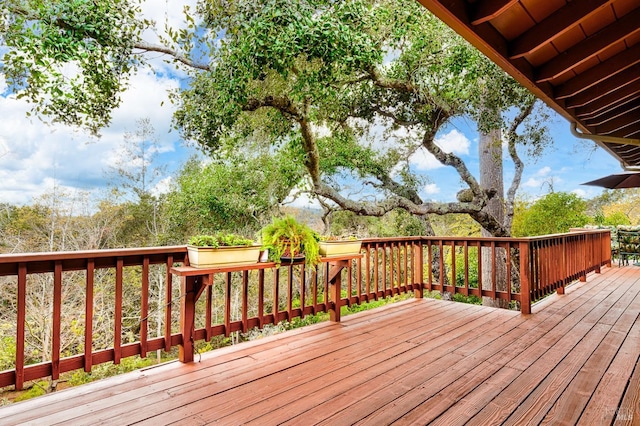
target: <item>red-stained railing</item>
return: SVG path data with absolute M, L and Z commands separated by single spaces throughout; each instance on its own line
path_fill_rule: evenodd
M 564 286 L 611 262 L 609 231 L 584 231 L 567 234 L 522 239 L 506 238 L 411 237 L 375 239 L 364 239 L 360 256 L 326 259 L 314 269 L 301 264 L 284 264 L 277 268 L 271 263 L 197 271 L 179 266 L 188 264 L 185 246 L 58 253 L 0 255 L 0 284 L 4 286 L 2 303 L 4 311 L 2 330 L 10 329 L 15 339 L 15 367 L 0 373 L 0 387 L 13 385 L 20 390 L 26 381 L 47 377 L 57 380 L 61 373 L 79 369 L 89 372 L 94 365 L 109 362 L 119 363 L 123 358 L 159 350 L 169 351 L 178 345 L 182 361 L 192 360 L 195 341 L 242 332 L 327 311 L 332 321 L 339 321 L 341 307 L 356 305 L 394 295 L 413 292 L 418 298 L 426 291 L 440 291 L 454 298 L 458 295 L 484 297 L 530 314 L 531 302 L 555 291 L 562 293 Z M 35 359 L 34 353 L 41 354 L 42 359 Z

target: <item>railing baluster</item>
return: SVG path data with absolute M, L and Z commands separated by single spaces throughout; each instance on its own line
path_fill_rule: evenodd
M 457 292 L 456 268 L 456 249 L 455 242 L 453 239 L 451 242 L 451 279 L 452 291 L 452 295 L 455 295 Z
M 51 365 L 52 374 L 51 375 L 53 380 L 58 380 L 60 372 L 60 346 L 61 324 L 62 291 L 62 265 L 60 261 L 56 261 L 54 268 L 53 293 L 53 307 L 52 330 L 52 342 Z
M 495 301 L 497 298 L 497 265 L 496 261 L 497 255 L 496 245 L 495 241 L 491 241 L 490 249 L 491 255 L 491 298 Z
M 87 259 L 86 276 L 85 308 L 85 312 L 84 361 L 84 372 L 91 372 L 92 366 L 92 354 L 93 350 L 92 346 L 93 336 L 93 308 L 94 286 L 94 282 L 95 264 L 94 259 Z
M 279 278 L 280 268 L 275 268 L 273 278 L 274 276 L 273 291 L 273 306 L 272 310 L 273 314 L 273 323 L 276 324 L 279 322 Z
M 438 248 L 439 250 L 439 282 L 441 290 L 444 294 L 445 291 L 444 268 L 444 249 L 443 240 L 439 240 Z
M 141 306 L 140 335 L 140 354 L 141 358 L 146 358 L 147 351 L 148 331 L 149 300 L 149 260 L 148 256 L 144 256 L 143 260 L 142 271 Z
M 259 328 L 262 329 L 264 325 L 264 288 L 265 270 L 261 268 L 258 272 L 258 320 Z
M 242 272 L 242 332 L 245 333 L 248 331 L 248 295 L 249 273 L 247 269 Z
M 507 301 L 510 306 L 512 299 L 512 281 L 511 276 L 512 278 L 511 251 L 511 244 L 507 241 L 505 250 L 506 264 L 506 278 L 505 276 L 506 283 Z
M 232 293 L 231 295 L 232 287 L 232 273 L 228 271 L 225 275 L 225 304 L 224 319 L 225 337 L 229 337 L 231 332 L 231 303 Z
M 378 245 L 376 242 L 374 245 L 374 288 L 375 292 L 374 297 L 375 300 L 378 300 L 379 294 L 379 279 L 378 275 L 379 265 L 379 250 Z
M 427 267 L 428 271 L 428 283 L 427 287 L 428 291 L 432 291 L 433 281 L 433 272 L 432 264 L 433 266 L 432 255 L 433 257 L 432 250 L 432 245 L 430 241 L 427 242 L 428 251 L 427 249 L 428 255 L 428 263 Z
M 294 266 L 290 265 L 287 268 L 287 320 L 290 321 L 292 320 L 293 290 L 293 282 Z
M 477 278 L 478 282 L 479 296 L 480 298 L 484 297 L 483 280 L 482 256 L 482 249 L 483 249 L 481 241 L 477 241 L 477 269 L 478 273 Z
M 468 242 L 466 239 L 463 243 L 464 268 L 464 294 L 465 296 L 469 296 L 469 259 Z
M 382 251 L 382 278 L 381 276 L 382 285 L 381 298 L 385 298 L 387 294 L 388 277 L 387 258 L 387 249 L 386 245 L 383 244 Z
M 172 255 L 168 255 L 166 263 L 166 280 L 165 303 L 165 317 L 164 340 L 165 344 L 164 349 L 168 353 L 171 349 L 171 336 L 172 314 L 172 307 L 173 275 L 170 271 L 170 268 L 173 266 L 174 260 Z
M 318 311 L 318 276 L 317 269 L 314 268 L 312 271 L 312 280 L 311 280 L 313 287 L 312 291 L 313 303 L 313 312 L 311 313 L 316 314 Z
M 205 313 L 205 339 L 208 343 L 213 337 L 213 289 L 215 274 L 210 274 L 210 280 L 212 285 L 207 286 L 206 292 Z
M 22 262 L 18 264 L 18 278 L 17 301 L 17 316 L 16 339 L 15 381 L 15 390 L 23 390 L 24 384 L 24 374 L 25 342 L 26 312 L 26 298 L 27 276 L 27 264 Z
M 120 365 L 122 348 L 121 349 L 122 329 L 122 313 L 123 303 L 122 299 L 123 291 L 123 266 L 124 262 L 122 257 L 118 257 L 116 263 L 115 288 L 115 299 L 114 322 L 114 363 Z
M 306 267 L 303 265 L 301 268 L 300 276 L 301 274 L 300 283 L 300 308 L 301 310 L 300 317 L 303 318 L 305 317 L 305 313 L 306 285 Z

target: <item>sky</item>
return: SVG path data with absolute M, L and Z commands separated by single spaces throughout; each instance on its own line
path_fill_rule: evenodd
M 151 60 L 159 73 L 153 73 L 145 67 L 132 77 L 130 88 L 122 94 L 123 103 L 114 113 L 111 125 L 103 130 L 100 138 L 95 138 L 77 129 L 57 124 L 47 124 L 34 117 L 26 117 L 31 105 L 7 92 L 6 82 L 0 75 L 0 203 L 25 205 L 57 188 L 71 194 L 85 192 L 96 194 L 104 193 L 111 179 L 108 171 L 116 165 L 121 155 L 125 132 L 135 132 L 137 120 L 148 118 L 153 126 L 158 139 L 157 165 L 165 165 L 167 173 L 158 183 L 157 191 L 166 190 L 174 173 L 196 150 L 182 141 L 179 132 L 171 129 L 171 120 L 174 109 L 167 93 L 183 84 L 184 75 L 177 73 L 157 56 Z M 527 158 L 520 191 L 521 196 L 532 199 L 547 193 L 551 187 L 556 191 L 574 192 L 583 197 L 590 198 L 602 192 L 600 188 L 580 184 L 621 170 L 618 161 L 600 148 L 593 150 L 570 134 L 568 121 L 553 112 L 549 125 L 554 143 L 535 163 Z M 426 200 L 453 201 L 457 192 L 463 187 L 457 174 L 452 168 L 443 166 L 426 152 L 418 152 L 411 158 L 411 166 L 429 175 L 429 181 L 420 192 Z M 448 152 L 454 152 L 464 160 L 474 175 L 478 177 L 478 136 L 471 123 L 461 119 L 455 121 L 439 133 L 437 143 Z M 181 11 L 184 4 L 194 4 L 192 0 L 148 0 L 143 4 L 145 15 L 159 22 L 157 31 L 161 33 L 164 21 L 177 28 L 182 22 Z M 513 170 L 508 161 L 505 165 L 505 191 L 513 175 Z M 149 33 L 144 38 L 152 43 L 157 35 Z M 307 203 L 302 199 L 295 202 L 302 205 Z

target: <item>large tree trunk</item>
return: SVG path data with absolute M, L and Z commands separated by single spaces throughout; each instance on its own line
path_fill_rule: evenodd
M 481 133 L 479 143 L 480 173 L 480 186 L 484 189 L 496 189 L 496 194 L 487 204 L 484 210 L 491 215 L 500 223 L 504 223 L 504 193 L 502 150 L 501 131 L 497 129 L 487 133 Z M 505 292 L 508 288 L 506 276 L 506 254 L 502 248 L 496 248 L 496 269 L 495 273 L 496 281 L 496 290 Z M 484 247 L 482 251 L 482 276 L 481 285 L 483 290 L 492 290 L 493 265 L 490 247 Z M 504 300 L 493 300 L 487 297 L 483 297 L 483 306 L 508 307 Z M 481 235 L 487 237 L 494 236 L 482 227 Z

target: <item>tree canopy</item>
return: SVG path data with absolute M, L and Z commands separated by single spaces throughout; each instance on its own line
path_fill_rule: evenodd
M 341 2 L 322 0 L 201 1 L 195 10 L 186 10 L 187 29 L 172 31 L 156 45 L 143 41 L 143 34 L 153 23 L 140 18 L 140 3 L 117 0 L 47 2 L 10 0 L 3 3 L 0 41 L 9 47 L 2 60 L 4 72 L 13 90 L 34 102 L 36 112 L 95 131 L 107 123 L 130 74 L 146 61 L 142 51 L 164 52 L 170 60 L 188 67 L 190 78 L 185 88 L 174 94 L 178 109 L 174 122 L 186 139 L 194 141 L 219 162 L 233 154 L 247 155 L 256 149 L 276 156 L 286 150 L 288 161 L 300 166 L 303 173 L 290 173 L 286 187 L 298 187 L 327 202 L 360 215 L 379 216 L 398 208 L 415 215 L 466 213 L 494 235 L 508 235 L 510 226 L 484 210 L 490 199 L 499 195 L 494 188 L 483 188 L 460 157 L 444 150 L 436 143 L 437 134 L 456 117 L 471 117 L 480 132 L 503 127 L 516 171 L 507 199 L 512 201 L 524 167 L 515 146 L 526 144 L 533 152 L 544 145 L 545 135 L 532 116 L 534 97 L 417 3 L 394 0 L 352 0 Z M 456 202 L 440 203 L 426 200 L 420 190 L 430 178 L 411 167 L 410 156 L 424 149 L 445 165 L 455 169 L 467 190 Z
M 534 236 L 569 232 L 570 228 L 574 228 L 581 227 L 589 223 L 591 219 L 587 214 L 587 203 L 577 195 L 573 193 L 557 192 L 552 192 L 531 203 L 522 202 L 519 207 L 519 212 L 513 225 L 513 232 L 514 236 Z

